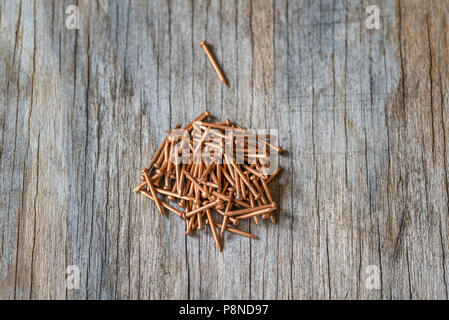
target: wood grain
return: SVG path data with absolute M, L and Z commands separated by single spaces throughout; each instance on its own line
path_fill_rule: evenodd
M 348 0 L 193 1 L 0 1 L 0 299 L 448 299 L 449 192 L 448 155 L 449 116 L 447 104 L 449 83 L 449 3 L 443 0 L 352 1 Z M 186 123 L 206 108 L 218 119 L 228 119 L 249 128 L 279 128 L 279 143 L 287 151 L 278 161 L 284 170 L 271 186 L 278 208 L 278 223 L 241 224 L 244 230 L 258 235 L 259 241 L 227 233 L 223 254 L 216 251 L 210 230 L 185 237 L 183 222 L 171 214 L 162 218 L 152 202 L 130 192 L 139 182 L 139 170 L 148 164 L 168 128 Z M 231 85 L 224 88 L 199 44 L 206 39 Z M 371 31 L 365 27 L 366 7 L 372 3 L 380 7 L 381 29 Z M 80 8 L 80 30 L 68 30 L 65 24 L 67 6 L 73 4 Z M 66 267 L 74 264 L 80 269 L 80 289 L 66 288 Z M 372 266 L 379 271 L 380 288 L 370 288 L 368 282 Z

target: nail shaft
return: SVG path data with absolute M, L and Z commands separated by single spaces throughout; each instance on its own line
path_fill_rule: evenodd
M 223 83 L 223 84 L 228 85 L 226 78 L 224 76 L 222 71 L 211 52 L 206 42 L 207 41 L 202 41 L 200 44 L 203 48 L 205 52 L 212 64 L 220 79 Z

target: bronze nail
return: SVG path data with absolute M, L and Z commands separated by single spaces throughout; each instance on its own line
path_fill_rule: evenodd
M 214 57 L 210 51 L 206 41 L 202 41 L 200 44 L 203 48 L 212 64 L 220 79 L 223 83 L 223 84 L 228 85 L 227 81 L 223 74 L 221 69 L 216 61 Z
M 202 216 L 203 212 L 199 212 L 198 214 L 197 212 L 197 217 L 198 229 L 202 230 L 203 229 L 204 229 L 203 221 L 202 220 Z
M 223 237 L 223 235 L 226 229 L 226 226 L 228 222 L 229 218 L 226 214 L 228 214 L 232 206 L 233 197 L 233 193 L 231 191 L 229 195 L 229 200 L 226 207 L 225 211 L 225 216 L 223 220 L 223 223 L 221 229 L 221 237 Z
M 219 201 L 218 199 L 215 201 L 213 201 L 203 206 L 191 211 L 187 214 L 185 215 L 188 217 L 192 216 L 199 212 L 201 212 L 212 207 L 217 205 L 218 203 L 219 205 Z
M 264 208 L 266 209 L 261 209 L 244 215 L 238 216 L 237 219 L 244 219 L 252 217 L 258 215 L 263 215 L 267 213 L 269 213 L 277 209 L 275 208 Z
M 162 206 L 171 211 L 177 215 L 181 217 L 185 216 L 184 215 L 184 212 L 179 210 L 175 208 L 174 208 L 165 202 L 161 200 L 159 200 Z M 153 197 L 147 192 L 143 190 L 140 190 L 140 193 L 144 195 L 150 199 L 154 201 Z
M 209 123 L 198 121 L 195 123 L 204 129 L 204 130 L 207 128 L 211 128 L 223 130 L 230 130 L 234 128 L 230 127 L 232 126 L 226 125 L 215 123 Z
M 212 216 L 211 212 L 209 208 L 207 208 L 206 211 L 209 222 L 209 224 L 211 228 L 215 242 L 216 242 L 217 249 L 221 252 L 222 250 L 222 246 L 218 237 L 217 232 L 215 228 L 215 223 L 212 217 Z
M 255 203 L 252 193 L 249 193 L 249 198 L 252 209 L 253 208 L 255 207 Z M 256 224 L 258 224 L 258 220 L 257 216 L 254 216 L 254 220 Z
M 146 181 L 142 183 L 134 189 L 133 190 L 132 192 L 136 192 L 139 191 L 147 185 L 147 182 Z
M 199 179 L 200 182 L 204 180 L 209 173 L 212 168 L 214 164 L 212 161 L 206 168 Z
M 184 173 L 186 176 L 192 183 L 193 184 L 201 190 L 204 195 L 204 198 L 206 198 L 208 197 L 208 193 L 205 187 L 204 189 L 199 182 L 198 182 L 196 178 L 191 175 L 191 174 L 184 170 Z
M 259 185 L 257 179 L 255 179 L 252 181 L 253 183 L 260 195 L 260 199 L 262 200 L 263 204 L 267 204 L 268 202 L 265 197 L 264 194 L 262 187 Z
M 249 171 L 249 172 L 262 179 L 267 179 L 267 177 L 262 174 L 258 171 L 254 169 L 247 165 L 243 164 L 242 167 Z
M 231 198 L 226 196 L 223 194 L 219 192 L 215 191 L 214 191 L 211 193 L 222 200 L 227 201 L 231 201 Z
M 227 212 L 229 213 L 224 213 L 224 215 L 233 216 L 237 216 L 245 214 L 251 213 L 265 209 L 269 208 L 276 209 L 276 205 L 273 201 L 273 203 L 257 207 L 251 208 L 247 208 L 233 211 Z
M 272 180 L 278 175 L 281 170 L 281 169 L 279 166 L 274 173 L 268 178 L 266 182 L 268 183 Z
M 193 123 L 196 121 L 201 121 L 205 119 L 210 116 L 210 115 L 209 111 L 206 110 L 198 116 L 192 121 L 183 128 L 184 130 L 189 131 L 193 128 Z
M 154 188 L 156 192 L 173 198 L 173 200 L 170 201 L 172 201 L 176 198 L 188 201 L 192 201 L 195 200 L 191 197 L 184 195 L 180 196 L 176 193 L 172 191 L 167 190 L 159 188 Z
M 268 187 L 268 186 L 267 182 L 263 179 L 260 179 L 260 180 L 265 191 L 265 195 L 266 194 L 268 199 L 270 202 L 274 202 L 270 191 Z
M 257 236 L 251 233 L 246 232 L 239 229 L 227 226 L 226 225 L 226 230 L 231 232 L 234 233 L 242 235 L 250 238 L 257 239 Z M 215 225 L 219 227 L 220 228 L 222 228 L 222 224 L 218 223 L 220 222 L 215 222 Z
M 240 179 L 240 188 L 242 196 L 243 199 L 245 200 L 247 198 L 246 187 L 244 182 L 243 179 Z

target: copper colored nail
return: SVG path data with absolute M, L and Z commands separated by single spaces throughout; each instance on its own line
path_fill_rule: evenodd
M 164 189 L 169 190 L 170 188 L 170 176 L 173 163 L 171 160 L 171 154 L 174 144 L 174 140 L 169 140 L 170 143 L 167 143 L 165 151 L 165 156 L 167 163 L 167 171 L 165 177 L 165 182 Z
M 189 180 L 190 180 L 192 184 L 199 188 L 201 191 L 207 195 L 208 193 L 204 187 L 198 182 L 196 178 L 191 175 L 191 174 L 184 170 L 184 173 Z
M 164 142 L 160 145 L 155 154 L 148 167 L 148 170 L 150 170 L 157 161 L 161 153 L 164 148 L 165 143 L 165 139 Z
M 227 213 L 225 213 L 225 215 L 232 216 L 237 216 L 245 214 L 251 213 L 262 210 L 263 209 L 271 208 L 272 209 L 276 209 L 276 205 L 273 201 L 273 203 L 257 207 L 251 208 L 247 208 L 239 210 L 231 211 Z
M 143 173 L 148 186 L 151 193 L 153 197 L 157 207 L 162 216 L 163 214 L 164 216 L 164 212 L 160 203 L 160 201 L 158 198 L 152 183 L 148 175 L 148 171 L 145 169 L 143 169 L 142 172 Z
M 228 231 L 245 236 L 250 238 L 257 239 L 257 236 L 255 235 L 241 230 L 227 226 L 226 229 Z M 222 228 L 222 224 L 215 222 L 215 225 L 219 227 L 220 228 Z
M 207 216 L 209 221 L 209 225 L 210 225 L 217 248 L 220 252 L 222 251 L 222 247 L 215 228 L 215 223 L 212 217 L 212 215 L 210 209 L 208 209 L 210 208 L 206 209 Z
M 278 175 L 281 170 L 281 169 L 279 166 L 274 173 L 268 178 L 266 182 L 268 183 L 272 180 Z
M 241 190 L 241 185 L 240 181 L 239 176 L 235 168 L 234 168 L 235 186 L 236 190 L 236 194 L 235 198 L 236 200 L 240 200 L 242 199 Z
M 217 187 L 215 188 L 219 189 L 221 184 L 216 176 L 214 171 L 211 171 L 210 176 L 213 181 Z
M 200 178 L 199 177 L 200 182 L 204 180 L 206 178 L 210 171 L 213 167 L 214 163 L 212 161 L 206 168 L 206 170 L 204 170 Z
M 201 212 L 217 205 L 219 200 L 216 200 L 194 210 L 185 215 L 188 217 L 192 216 L 199 212 Z
M 247 199 L 247 192 L 245 184 L 243 180 L 244 179 L 240 179 L 240 188 L 242 196 L 242 197 L 244 200 Z
M 132 192 L 137 192 L 139 191 L 147 185 L 147 182 L 146 181 L 142 183 L 134 189 L 133 190 Z
M 249 172 L 262 179 L 267 179 L 267 177 L 262 174 L 257 170 L 254 169 L 247 165 L 242 165 L 242 167 L 249 171 Z
M 257 200 L 260 196 L 260 194 L 255 190 L 254 189 L 251 184 L 246 178 L 246 177 L 235 162 L 234 161 L 233 159 L 230 159 L 226 154 L 224 155 L 230 163 L 236 170 L 241 179 L 243 179 L 245 184 L 247 185 L 251 193 L 252 192 L 253 194 L 255 199 Z
M 223 237 L 224 231 L 225 233 L 227 222 L 228 224 L 229 216 L 225 215 L 221 229 L 221 237 Z M 225 210 L 225 214 L 227 214 L 230 210 L 232 206 L 233 195 L 232 191 L 229 196 L 230 200 L 228 202 Z
M 205 119 L 209 116 L 210 116 L 210 112 L 206 110 L 207 111 L 205 111 L 184 127 L 183 129 L 188 131 L 193 128 L 193 123 L 196 121 L 201 121 Z
M 205 130 L 207 128 L 212 128 L 224 130 L 230 130 L 234 128 L 230 127 L 232 126 L 226 125 L 215 123 L 209 123 L 198 121 L 195 123 L 197 124 Z
M 218 185 L 212 182 L 204 181 L 202 181 L 199 183 L 210 188 L 214 188 L 218 189 Z M 208 193 L 210 193 L 209 191 Z
M 277 147 L 266 141 L 261 139 L 259 139 L 259 141 L 268 146 L 272 149 L 276 151 L 279 154 L 281 154 L 283 151 L 282 147 Z
M 212 194 L 221 199 L 225 201 L 230 201 L 231 198 L 226 196 L 223 194 L 216 191 L 213 191 Z
M 193 198 L 185 195 L 180 196 L 176 193 L 171 191 L 159 188 L 154 188 L 154 190 L 158 193 L 168 196 L 168 198 L 172 197 L 173 199 L 176 198 L 181 199 L 187 201 L 193 201 Z M 172 199 L 171 201 L 173 201 Z
M 222 176 L 221 165 L 222 164 L 218 163 L 216 165 L 216 174 L 220 191 L 221 191 L 222 183 Z
M 167 138 L 164 139 L 164 140 L 157 150 L 154 156 L 153 157 L 152 162 L 151 160 L 149 167 L 148 165 L 148 170 L 150 170 L 152 166 L 156 163 L 159 158 L 160 155 L 163 149 L 164 149 L 165 143 L 167 140 Z M 171 131 L 175 130 L 180 128 L 180 126 L 178 123 Z
M 196 216 L 193 216 L 188 219 L 188 225 L 186 233 L 187 235 L 191 234 L 194 230 L 194 224 Z
M 200 44 L 203 48 L 212 64 L 220 79 L 223 83 L 223 84 L 228 85 L 227 81 L 223 74 L 221 69 L 217 63 L 214 57 L 210 51 L 206 41 L 202 41 Z
M 202 213 L 198 213 L 197 215 L 198 229 L 204 229 L 202 218 L 202 214 L 204 213 L 200 212 Z
M 236 226 L 237 225 L 239 224 L 240 220 L 233 217 L 229 216 L 229 222 L 230 220 L 232 224 Z M 218 213 L 224 217 L 225 217 L 225 213 L 221 210 L 219 209 L 215 211 L 219 212 Z
M 268 199 L 270 202 L 274 202 L 270 191 L 268 187 L 268 186 L 267 182 L 263 179 L 260 179 L 261 182 L 266 194 Z
M 171 191 L 172 194 L 168 195 L 169 196 L 167 198 L 171 201 L 175 201 L 175 196 L 173 195 L 177 195 L 176 190 L 177 186 L 177 182 L 176 180 Z
M 259 210 L 243 215 L 239 216 L 238 215 L 237 219 L 244 219 L 252 217 L 258 215 L 263 215 L 267 213 L 271 213 L 273 211 L 277 209 L 275 208 L 267 208 Z
M 163 148 L 159 155 L 158 159 L 154 165 L 154 167 L 159 168 L 162 166 L 163 162 L 165 159 L 165 150 L 167 143 L 167 138 L 163 143 Z
M 178 195 L 181 196 L 183 193 L 183 189 L 182 189 L 184 182 L 184 177 L 185 177 L 184 173 L 183 168 L 180 168 L 180 175 L 177 191 L 178 191 Z
M 235 189 L 235 182 L 233 178 L 226 172 L 228 170 L 222 169 L 222 172 L 225 177 L 225 178 Z
M 251 206 L 253 208 L 255 207 L 255 203 L 252 193 L 249 193 L 249 197 Z M 255 217 L 253 218 L 256 224 L 258 224 L 258 220 L 257 216 L 253 216 Z
M 181 217 L 185 214 L 181 211 L 175 208 L 174 208 L 165 202 L 161 200 L 159 200 L 162 206 L 176 214 Z M 150 199 L 154 201 L 154 198 L 147 192 L 143 190 L 140 190 L 140 193 L 144 195 Z
M 265 197 L 264 194 L 262 187 L 260 186 L 256 178 L 255 180 L 254 178 L 253 183 L 260 195 L 260 199 L 262 200 L 263 204 L 267 204 L 268 202 Z
M 235 200 L 234 202 L 240 206 L 246 208 L 251 208 L 251 205 L 243 201 Z

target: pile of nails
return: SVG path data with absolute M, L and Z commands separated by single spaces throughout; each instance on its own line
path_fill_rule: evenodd
M 226 231 L 252 238 L 258 238 L 254 235 L 237 228 L 241 220 L 252 220 L 257 224 L 258 218 L 269 219 L 276 224 L 274 212 L 277 208 L 269 189 L 269 184 L 280 171 L 280 168 L 270 168 L 269 156 L 281 153 L 282 149 L 270 143 L 271 135 L 250 134 L 246 129 L 231 124 L 229 120 L 214 123 L 204 122 L 211 114 L 205 111 L 182 129 L 177 125 L 172 131 L 167 131 L 168 135 L 157 150 L 148 167 L 141 170 L 141 184 L 133 190 L 154 201 L 159 212 L 164 216 L 164 208 L 185 220 L 186 234 L 190 235 L 196 230 L 204 229 L 207 224 L 210 228 L 218 250 L 222 252 L 224 236 Z M 175 202 L 180 209 L 173 206 L 169 201 Z

